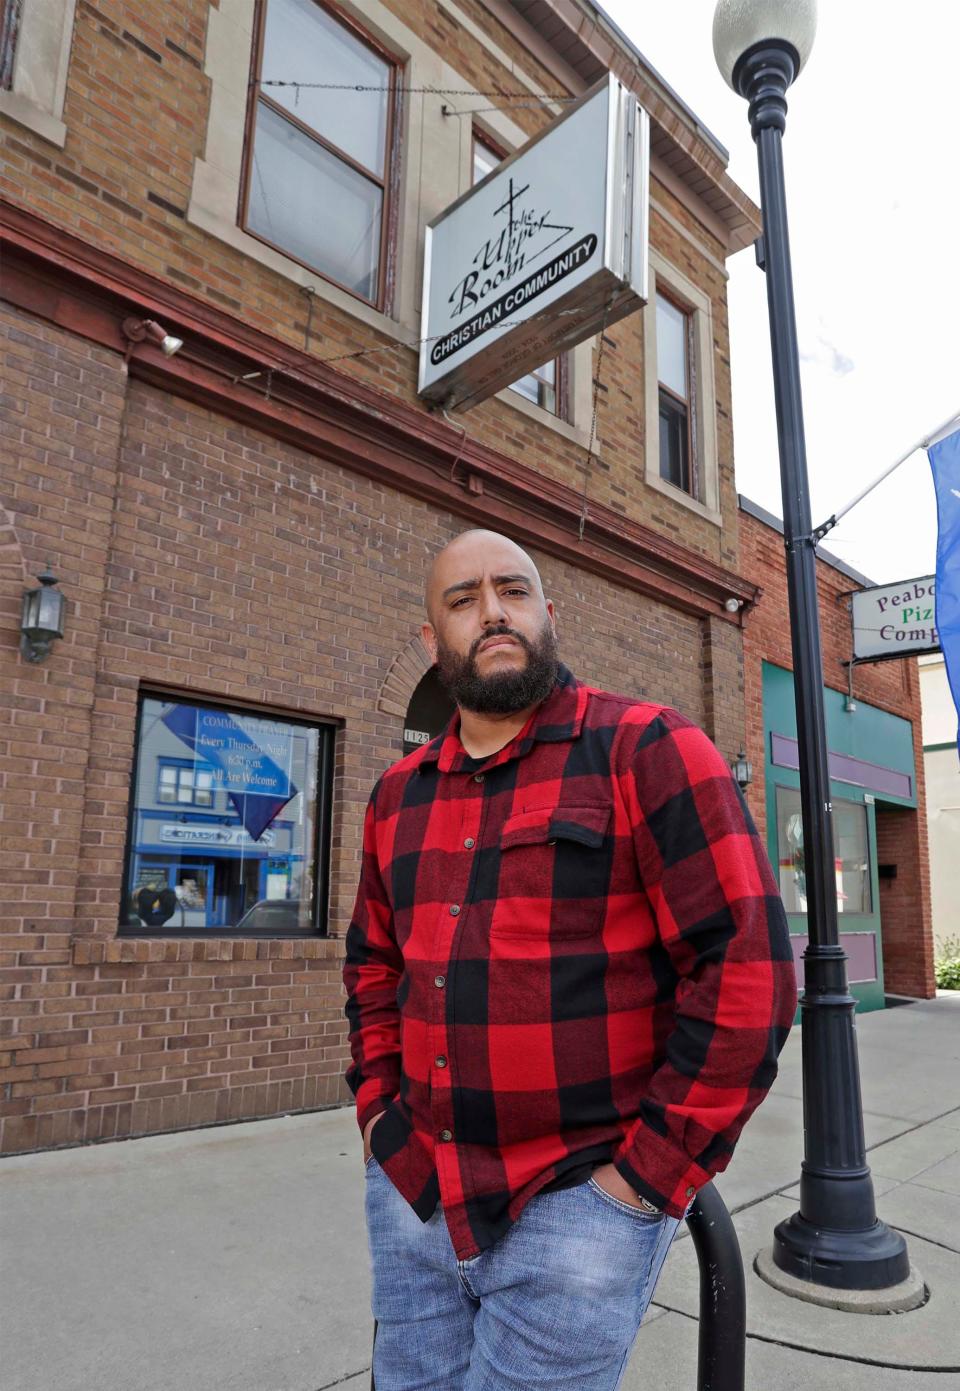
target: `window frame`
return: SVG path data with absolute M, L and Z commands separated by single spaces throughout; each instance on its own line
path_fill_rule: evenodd
M 23 0 L 0 0 L 0 91 L 13 91 L 18 44 L 23 15 Z
M 67 128 L 62 119 L 72 45 L 77 0 L 43 0 L 43 9 L 27 0 L 21 11 L 13 57 L 10 86 L 0 90 L 0 113 L 30 130 L 49 143 L 63 150 L 66 143 Z
M 370 32 L 331 0 L 311 1 L 389 66 L 390 76 L 384 151 L 384 171 L 382 179 L 273 99 L 261 87 L 261 75 L 269 0 L 257 0 L 251 49 L 250 92 L 245 121 L 239 197 L 238 226 L 243 233 L 323 279 L 357 300 L 380 312 L 389 314 L 395 287 L 395 259 L 399 202 L 400 164 L 395 134 L 400 128 L 400 83 L 397 79 L 404 63 Z M 382 190 L 382 204 L 376 297 L 369 298 L 256 230 L 249 223 L 251 172 L 259 102 L 264 103 L 272 112 L 356 173 Z
M 661 379 L 659 372 L 659 344 L 657 354 L 658 415 L 660 402 L 665 395 L 672 406 L 682 408 L 685 422 L 686 464 L 689 486 L 677 484 L 663 474 L 658 449 L 658 466 L 662 480 L 700 502 L 700 482 L 696 446 L 696 352 L 694 310 L 682 302 L 676 294 L 658 286 L 654 291 L 654 301 L 662 299 L 682 316 L 684 323 L 684 362 L 687 396 L 681 397 Z
M 512 383 L 503 389 L 513 392 L 529 405 L 536 407 L 552 418 L 569 424 L 568 377 L 568 353 L 562 351 L 549 361 L 554 363 L 555 379 L 553 386 L 556 407 L 551 408 L 543 402 L 543 388 L 549 386 L 541 380 L 539 375 L 546 363 L 522 376 L 519 380 L 532 375 L 538 382 L 538 398 L 535 403 Z M 482 127 L 472 122 L 471 129 L 470 164 L 471 187 L 475 186 L 474 178 L 477 145 L 497 158 L 498 163 L 508 157 L 509 151 L 504 147 Z
M 330 937 L 330 892 L 334 778 L 336 774 L 336 738 L 339 725 L 334 719 L 310 718 L 256 705 L 247 706 L 204 694 L 147 687 L 138 691 L 130 777 L 130 785 L 118 921 L 118 936 L 122 938 L 152 939 L 157 938 L 201 940 L 238 939 L 298 940 Z M 150 699 L 168 703 L 201 704 L 230 713 L 280 721 L 313 730 L 318 734 L 314 825 L 310 848 L 314 870 L 314 901 L 310 927 L 300 930 L 241 930 L 225 926 L 202 929 L 173 927 L 168 923 L 158 927 L 131 926 L 127 919 L 137 814 L 137 788 L 144 705 Z M 166 804 L 174 810 L 178 804 Z
M 650 290 L 643 312 L 644 363 L 644 478 L 648 487 L 721 529 L 723 524 L 719 443 L 713 303 L 709 293 L 651 248 L 649 266 Z M 689 344 L 694 372 L 690 385 L 694 421 L 692 439 L 693 466 L 696 470 L 698 493 L 695 497 L 660 476 L 659 406 L 660 390 L 657 354 L 656 296 L 660 294 L 688 312 L 693 338 Z

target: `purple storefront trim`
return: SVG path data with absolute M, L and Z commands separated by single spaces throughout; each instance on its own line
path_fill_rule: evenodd
M 913 777 L 909 774 L 842 754 L 828 753 L 829 771 L 831 778 L 880 794 L 892 795 L 905 799 L 912 799 L 914 795 Z M 777 766 L 793 769 L 799 769 L 798 743 L 796 739 L 771 732 L 771 762 Z
M 841 932 L 839 940 L 848 958 L 848 978 L 850 984 L 874 982 L 878 979 L 876 934 L 868 930 L 861 931 Z M 802 954 L 809 942 L 808 934 L 791 934 L 790 941 L 793 952 L 799 988 L 803 988 L 804 974 Z

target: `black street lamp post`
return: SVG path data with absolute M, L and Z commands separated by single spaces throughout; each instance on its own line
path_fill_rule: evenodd
M 757 256 L 766 274 L 779 447 L 798 738 L 809 944 L 804 952 L 805 981 L 801 1004 L 805 1153 L 801 1171 L 799 1212 L 777 1225 L 774 1235 L 773 1262 L 788 1275 L 840 1290 L 875 1290 L 898 1284 L 910 1276 L 905 1240 L 877 1219 L 871 1174 L 866 1159 L 858 1062 L 854 1026 L 855 1001 L 848 990 L 845 953 L 839 943 L 831 801 L 825 727 L 815 548 L 809 495 L 782 154 L 787 104 L 784 95 L 810 53 L 815 29 L 815 0 L 719 0 L 714 19 L 714 50 L 724 79 L 749 102 L 749 117 L 758 155 L 764 235 Z

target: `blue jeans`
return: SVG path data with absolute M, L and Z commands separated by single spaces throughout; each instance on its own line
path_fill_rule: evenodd
M 496 1244 L 471 1260 L 457 1261 L 439 1208 L 424 1225 L 394 1188 L 374 1158 L 366 1166 L 366 1216 L 373 1271 L 373 1313 L 378 1325 L 374 1354 L 376 1391 L 612 1391 L 616 1389 L 678 1224 L 671 1216 L 647 1214 L 607 1194 L 592 1179 L 576 1187 L 544 1193 L 531 1200 L 518 1220 Z

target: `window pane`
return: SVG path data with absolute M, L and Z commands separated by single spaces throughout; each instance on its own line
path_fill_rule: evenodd
M 511 389 L 517 392 L 535 404 L 540 404 L 540 391 L 538 378 L 531 372 L 511 385 Z
M 659 430 L 660 476 L 685 492 L 690 490 L 689 449 L 686 408 L 662 391 L 659 400 Z
M 477 184 L 500 163 L 500 158 L 490 149 L 475 139 L 473 149 L 473 183 Z
M 658 380 L 685 401 L 688 396 L 687 350 L 687 316 L 668 300 L 658 295 L 656 301 L 656 341 Z
M 132 827 L 124 921 L 132 929 L 205 934 L 228 931 L 310 931 L 314 926 L 319 762 L 322 734 L 319 729 L 222 708 L 148 698 L 143 703 L 133 796 Z M 159 776 L 178 775 L 176 805 L 166 804 Z M 203 758 L 194 768 L 185 761 Z
M 872 912 L 871 882 L 866 808 L 858 804 L 835 801 L 833 807 L 833 819 L 835 854 L 835 868 L 838 896 L 838 912 L 862 914 Z
M 263 104 L 259 104 L 252 162 L 248 222 L 249 227 L 297 258 L 369 300 L 376 299 L 379 269 L 382 189 L 347 166 Z
M 872 912 L 871 876 L 866 808 L 861 804 L 835 799 L 833 803 L 834 863 L 838 912 L 849 914 L 868 914 Z M 781 894 L 787 913 L 807 914 L 805 861 L 799 790 L 779 787 L 776 794 L 778 837 L 778 863 Z
M 261 82 L 273 80 L 336 84 L 349 87 L 389 87 L 391 67 L 312 0 L 268 0 Z M 365 167 L 383 178 L 389 97 L 386 92 L 331 90 L 266 86 L 265 93 Z

